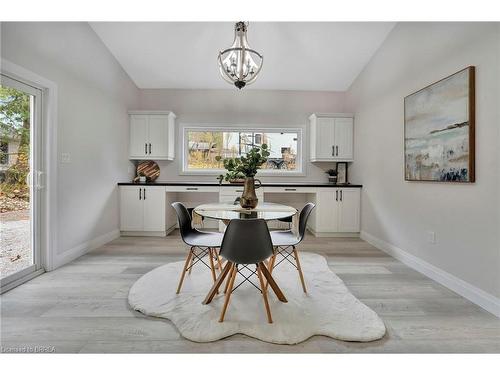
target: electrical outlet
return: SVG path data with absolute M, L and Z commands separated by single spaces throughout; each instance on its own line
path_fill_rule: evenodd
M 428 231 L 427 236 L 428 234 L 428 242 L 432 244 L 435 244 L 436 242 L 436 233 L 432 231 Z
M 69 153 L 61 153 L 61 163 L 71 163 L 71 154 Z

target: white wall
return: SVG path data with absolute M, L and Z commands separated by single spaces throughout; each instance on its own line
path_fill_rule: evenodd
M 58 152 L 71 153 L 71 164 L 58 163 L 58 242 L 57 251 L 60 258 L 68 259 L 84 251 L 89 241 L 117 230 L 119 225 L 117 189 L 116 182 L 128 179 L 128 129 L 127 110 L 137 106 L 138 90 L 94 32 L 86 23 L 1 23 L 1 57 L 56 83 L 58 87 Z
M 244 89 L 240 91 L 228 86 L 228 90 L 186 90 L 166 89 L 140 90 L 140 109 L 165 109 L 172 110 L 177 116 L 177 126 L 176 159 L 171 162 L 158 162 L 161 169 L 159 181 L 216 181 L 216 176 L 185 176 L 179 175 L 182 161 L 182 132 L 183 124 L 214 124 L 218 125 L 253 124 L 264 126 L 301 127 L 303 131 L 303 156 L 305 176 L 295 177 L 258 177 L 265 181 L 283 181 L 304 182 L 313 181 L 328 182 L 324 170 L 334 167 L 334 163 L 320 163 L 313 164 L 309 162 L 309 141 L 307 129 L 309 115 L 314 112 L 344 112 L 344 106 L 345 93 L 334 92 L 259 90 Z
M 347 108 L 356 113 L 355 140 L 356 161 L 350 171 L 354 179 L 363 183 L 362 198 L 362 228 L 363 232 L 397 247 L 496 297 L 500 297 L 500 233 L 499 207 L 500 175 L 499 96 L 500 36 L 498 24 L 456 23 L 400 23 L 394 29 L 373 58 L 348 91 Z M 403 119 L 403 98 L 421 88 L 470 65 L 476 66 L 476 183 L 469 184 L 404 182 Z M 427 240 L 427 231 L 436 231 L 437 244 L 430 244 Z

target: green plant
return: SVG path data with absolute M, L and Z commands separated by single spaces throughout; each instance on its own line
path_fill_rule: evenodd
M 223 179 L 227 181 L 240 178 L 250 177 L 254 177 L 263 164 L 267 162 L 268 157 L 270 154 L 267 144 L 263 144 L 262 146 L 253 148 L 244 156 L 233 158 L 224 159 L 223 162 L 224 167 L 227 171 L 224 176 L 221 174 L 218 178 L 221 183 Z M 217 155 L 216 160 L 220 162 L 221 157 Z

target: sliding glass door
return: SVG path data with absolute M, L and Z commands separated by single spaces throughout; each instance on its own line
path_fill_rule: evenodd
M 6 75 L 0 74 L 0 246 L 0 280 L 2 292 L 18 283 L 41 271 L 42 263 L 40 248 L 40 226 L 42 178 L 42 128 L 41 123 L 42 91 L 27 84 Z

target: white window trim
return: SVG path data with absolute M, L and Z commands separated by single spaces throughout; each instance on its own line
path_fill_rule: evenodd
M 233 131 L 238 132 L 242 131 L 267 133 L 272 132 L 297 133 L 298 137 L 297 144 L 297 163 L 298 167 L 296 171 L 263 170 L 259 170 L 256 177 L 268 176 L 293 177 L 306 175 L 304 167 L 303 140 L 303 130 L 300 126 L 280 127 L 268 127 L 261 125 L 218 125 L 210 124 L 209 126 L 200 124 L 181 124 L 182 134 L 182 157 L 179 174 L 184 175 L 213 176 L 217 176 L 226 172 L 225 169 L 187 169 L 188 153 L 188 142 L 187 133 L 190 131 L 218 131 L 229 132 Z

